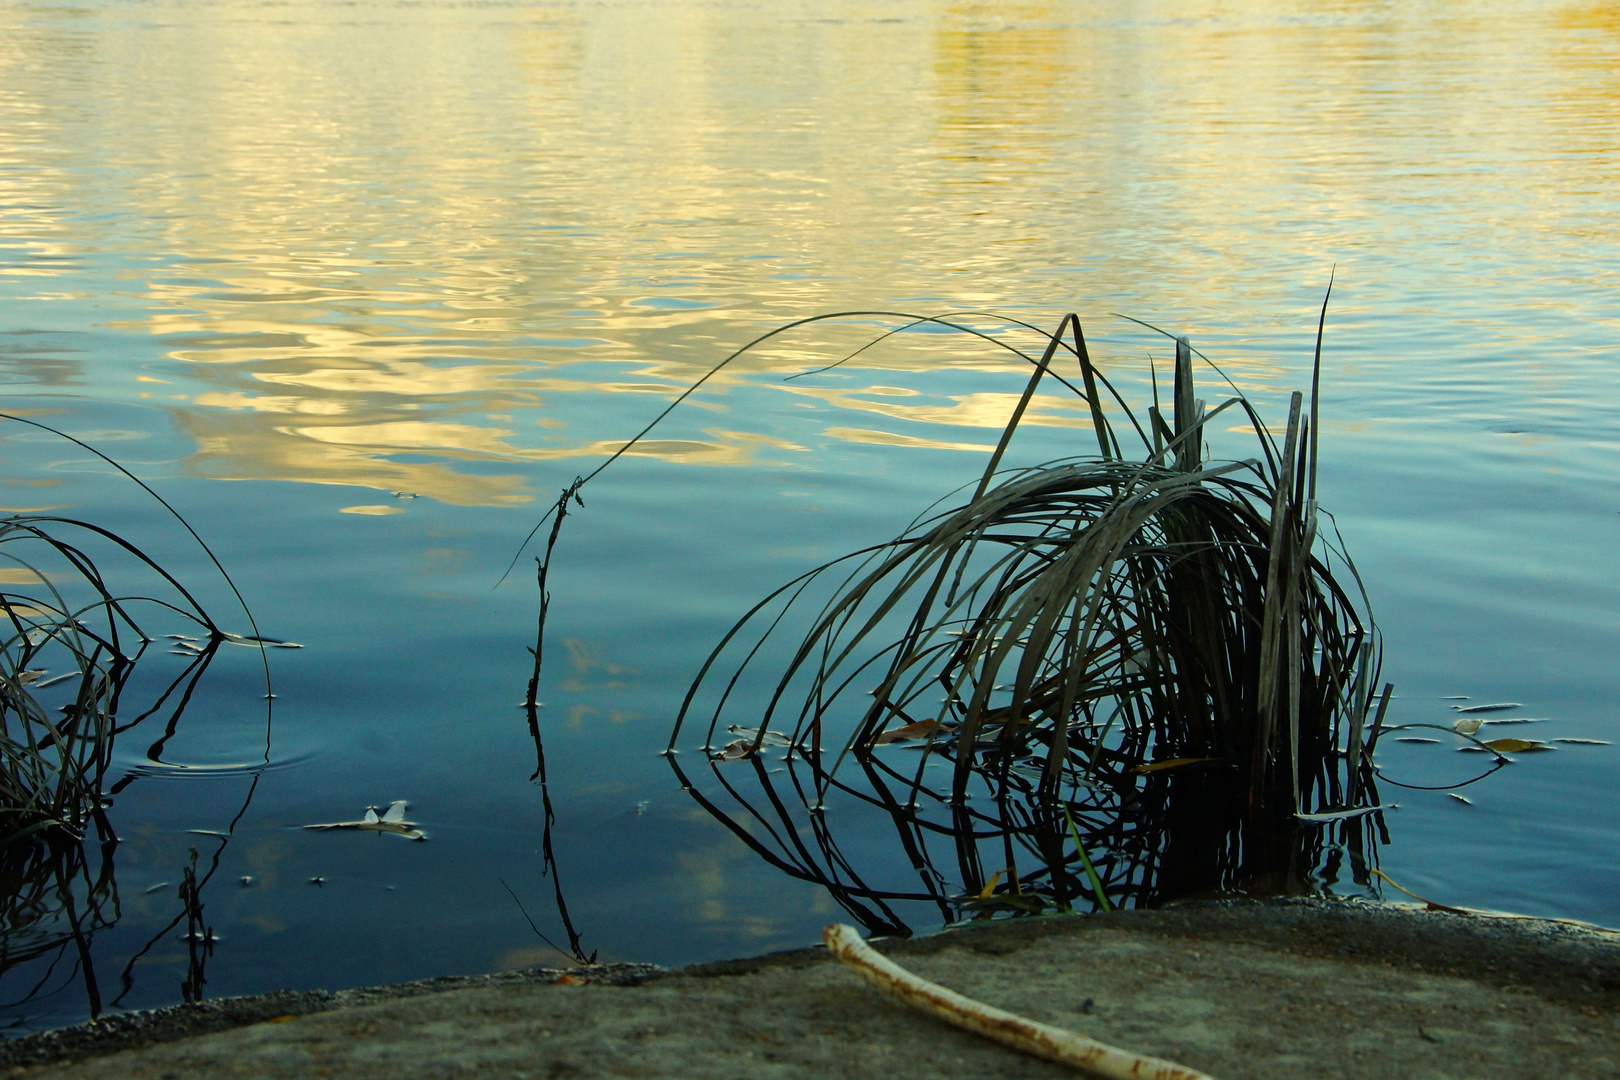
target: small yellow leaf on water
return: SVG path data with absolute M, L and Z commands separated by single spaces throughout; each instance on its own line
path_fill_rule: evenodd
M 1498 752 L 1524 752 L 1554 749 L 1544 742 L 1513 738 L 1503 738 L 1484 742 L 1485 746 Z
M 358 505 L 339 509 L 339 513 L 378 516 L 404 513 L 403 509 L 396 506 L 374 505 Z
M 1479 729 L 1484 722 L 1481 718 L 1469 718 L 1467 719 L 1460 719 L 1455 722 L 1453 726 L 1454 730 L 1463 735 L 1474 735 Z
M 1131 771 L 1139 775 L 1169 770 L 1199 764 L 1219 762 L 1224 759 L 1216 757 L 1195 757 L 1191 758 L 1179 758 L 1135 766 Z
M 266 1023 L 277 1024 L 294 1021 L 299 1018 L 293 1014 L 288 1014 L 269 1019 Z

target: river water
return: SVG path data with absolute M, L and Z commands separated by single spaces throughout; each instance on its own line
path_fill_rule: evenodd
M 1117 312 L 1187 335 L 1273 418 L 1308 380 L 1318 306 L 1333 274 L 1324 350 L 1321 494 L 1359 567 L 1384 635 L 1395 720 L 1448 724 L 1458 703 L 1518 702 L 1539 736 L 1595 740 L 1523 757 L 1466 793 L 1399 791 L 1380 866 L 1407 889 L 1444 902 L 1620 924 L 1620 753 L 1620 617 L 1620 14 L 1600 3 L 789 3 L 10 1 L 0 8 L 0 371 L 4 409 L 58 427 L 106 452 L 178 506 L 231 573 L 263 633 L 304 647 L 270 651 L 275 711 L 268 728 L 257 652 L 223 648 L 155 763 L 143 728 L 116 748 L 116 903 L 80 951 L 60 904 L 7 915 L 6 1017 L 20 1030 L 74 1021 L 92 1009 L 176 1002 L 189 965 L 178 885 L 194 848 L 213 945 L 204 995 L 364 984 L 558 961 L 524 921 L 564 941 L 541 846 L 545 814 L 523 711 L 537 603 L 531 560 L 494 586 L 548 504 L 729 351 L 784 321 L 837 310 L 988 311 L 1050 327 L 1077 311 L 1099 361 L 1140 404 L 1168 343 Z M 541 688 L 555 864 L 575 927 L 600 958 L 680 963 L 807 944 L 840 911 L 823 890 L 770 869 L 684 794 L 659 755 L 685 688 L 715 640 L 761 595 L 820 561 L 893 535 L 928 503 L 981 471 L 1026 376 L 1005 356 L 943 334 L 904 333 L 832 372 L 785 381 L 874 337 L 879 319 L 792 335 L 726 369 L 588 487 L 558 540 Z M 137 488 L 69 443 L 10 422 L 0 479 L 4 508 L 86 517 L 132 538 L 189 586 L 226 630 L 250 632 L 230 593 L 193 541 Z M 1055 390 L 1039 397 L 1008 459 L 1026 463 L 1084 450 L 1086 413 Z M 430 839 L 302 830 L 401 798 Z M 1450 746 L 1387 743 L 1380 767 L 1417 784 L 1450 776 Z

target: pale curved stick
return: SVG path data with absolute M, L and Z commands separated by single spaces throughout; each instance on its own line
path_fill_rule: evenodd
M 975 1001 L 913 975 L 870 948 L 851 926 L 835 923 L 824 928 L 823 939 L 831 953 L 880 990 L 920 1010 L 952 1024 L 1034 1056 L 1077 1067 L 1109 1080 L 1214 1080 L 1207 1075 L 1180 1065 L 1111 1047 L 1062 1028 L 1041 1024 Z

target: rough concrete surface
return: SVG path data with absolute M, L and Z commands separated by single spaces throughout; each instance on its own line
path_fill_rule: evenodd
M 1491 1078 L 1620 1077 L 1620 934 L 1571 924 L 1342 902 L 1218 902 L 1151 911 L 981 924 L 921 939 L 878 943 L 883 952 L 920 975 L 988 1003 L 1128 1049 L 1174 1060 L 1224 1079 L 1314 1077 Z M 557 983 L 558 972 L 437 981 L 338 994 L 281 994 L 126 1016 L 24 1039 L 0 1048 L 0 1066 L 16 1077 L 151 1080 L 278 1077 L 619 1077 L 766 1078 L 1055 1077 L 1074 1073 L 953 1030 L 880 996 L 817 948 L 666 973 L 631 967 L 598 970 Z

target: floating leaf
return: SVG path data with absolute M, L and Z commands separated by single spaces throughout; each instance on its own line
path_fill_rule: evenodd
M 1552 751 L 1556 748 L 1543 741 L 1511 738 L 1502 738 L 1483 742 L 1482 747 L 1499 754 L 1521 752 Z M 1462 752 L 1483 752 L 1480 746 L 1465 746 L 1458 749 Z
M 871 741 L 873 745 L 884 745 L 899 741 L 926 738 L 942 727 L 937 720 L 926 719 L 884 731 Z
M 1439 744 L 1440 740 L 1431 738 L 1424 737 L 1404 736 L 1406 737 L 1396 737 L 1395 742 L 1422 744 Z M 1467 734 L 1472 732 L 1464 732 Z
M 1453 729 L 1461 734 L 1470 736 L 1475 734 L 1484 722 L 1484 720 L 1479 718 L 1470 718 L 1466 719 L 1458 719 L 1453 725 Z
M 1496 718 L 1483 720 L 1482 723 L 1488 725 L 1507 725 L 1526 724 L 1542 722 L 1544 718 L 1522 717 L 1515 717 L 1511 718 Z
M 753 739 L 736 739 L 726 745 L 719 751 L 713 754 L 712 759 L 720 761 L 728 761 L 743 760 L 755 756 L 755 745 Z
M 1473 805 L 1472 800 L 1464 796 L 1454 792 L 1445 792 L 1448 796 L 1466 805 Z
M 1579 745 L 1593 745 L 1604 746 L 1611 745 L 1610 741 L 1586 738 L 1564 737 L 1559 737 L 1552 740 L 1554 742 L 1559 743 Z
M 250 647 L 265 646 L 274 648 L 301 649 L 303 645 L 293 642 L 254 635 L 241 635 L 229 632 L 221 631 L 224 638 L 231 643 Z
M 1521 703 L 1509 702 L 1502 702 L 1472 706 L 1452 706 L 1455 710 L 1461 713 L 1477 713 L 1503 710 L 1522 707 Z
M 1541 741 L 1512 738 L 1503 738 L 1488 741 L 1483 744 L 1496 752 L 1528 752 L 1548 750 L 1554 749 L 1546 743 Z
M 766 747 L 786 747 L 792 745 L 792 740 L 787 736 L 779 732 L 767 730 L 761 740 L 759 736 L 759 729 L 743 727 L 739 725 L 731 725 L 728 730 L 751 743 L 758 740 L 760 745 Z
M 427 839 L 425 834 L 412 823 L 404 820 L 404 813 L 407 805 L 404 800 L 395 800 L 383 814 L 379 815 L 376 807 L 368 807 L 362 820 L 305 825 L 305 829 L 322 831 L 337 830 L 358 830 L 388 833 L 419 841 Z
M 1319 813 L 1307 814 L 1295 814 L 1296 819 L 1304 822 L 1321 823 L 1333 822 L 1350 819 L 1381 811 L 1398 809 L 1398 804 L 1386 804 L 1380 805 Z

